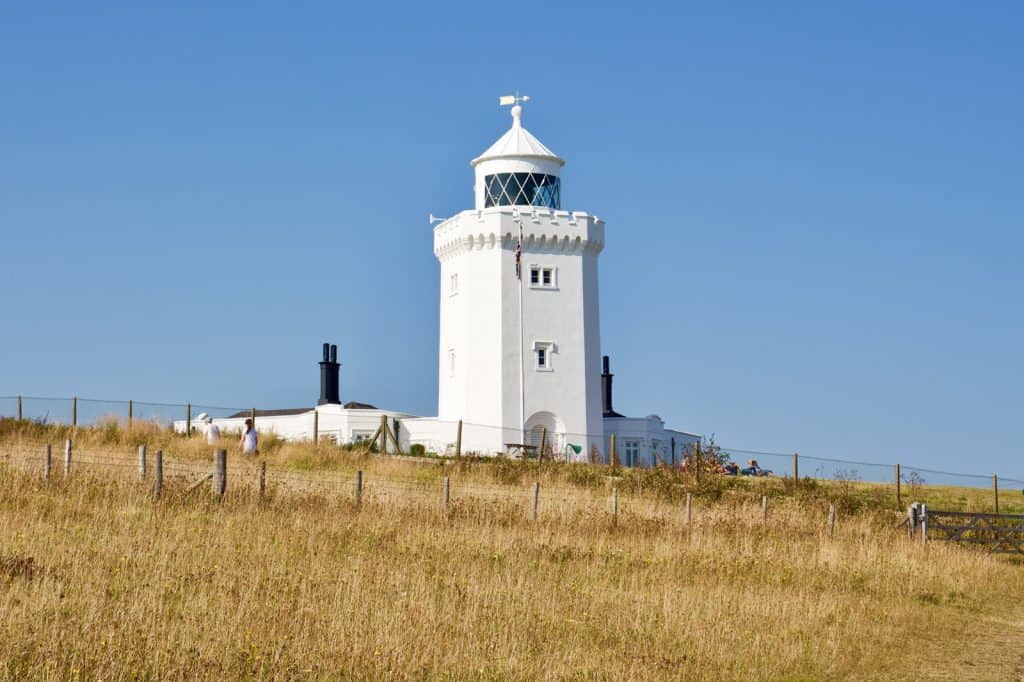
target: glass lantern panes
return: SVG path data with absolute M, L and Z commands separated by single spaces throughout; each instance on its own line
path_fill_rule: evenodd
M 560 209 L 560 182 L 558 177 L 546 174 L 522 172 L 518 173 L 500 173 L 485 176 L 485 207 L 508 205 L 517 205 L 538 206 L 553 209 Z

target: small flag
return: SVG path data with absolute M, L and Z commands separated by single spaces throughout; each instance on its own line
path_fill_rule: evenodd
M 521 240 L 517 239 L 515 254 L 515 271 L 517 279 L 521 280 Z

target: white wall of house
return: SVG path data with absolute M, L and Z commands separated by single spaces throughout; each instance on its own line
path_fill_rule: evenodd
M 340 405 L 327 404 L 318 406 L 300 414 L 278 415 L 258 415 L 256 419 L 257 432 L 263 434 L 272 433 L 281 438 L 291 441 L 312 440 L 314 430 L 314 409 L 317 414 L 317 430 L 320 439 L 345 444 L 372 437 L 380 425 L 381 415 L 389 418 L 389 426 L 394 429 L 394 420 L 405 421 L 413 415 L 396 411 L 376 409 L 346 409 Z M 217 425 L 225 438 L 242 431 L 247 416 L 232 418 L 214 418 L 213 423 Z M 205 424 L 193 419 L 193 431 L 205 434 Z M 185 432 L 185 420 L 174 421 L 174 431 Z
M 628 466 L 652 467 L 663 463 L 672 466 L 678 466 L 686 452 L 686 448 L 700 442 L 701 436 L 666 428 L 662 419 L 655 414 L 644 418 L 608 417 L 604 418 L 604 428 L 608 437 L 615 433 L 616 439 L 616 448 L 620 464 Z

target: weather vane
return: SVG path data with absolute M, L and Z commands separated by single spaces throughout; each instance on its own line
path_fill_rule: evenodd
M 518 105 L 523 102 L 530 101 L 530 96 L 519 96 L 518 90 L 514 95 L 500 96 L 499 99 L 499 106 Z

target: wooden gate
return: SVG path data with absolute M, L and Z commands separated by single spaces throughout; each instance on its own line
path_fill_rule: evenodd
M 980 544 L 989 552 L 1004 552 L 1024 554 L 1024 515 L 948 511 L 934 510 L 920 504 L 916 511 L 912 510 L 910 516 L 916 516 L 924 540 L 933 539 Z

